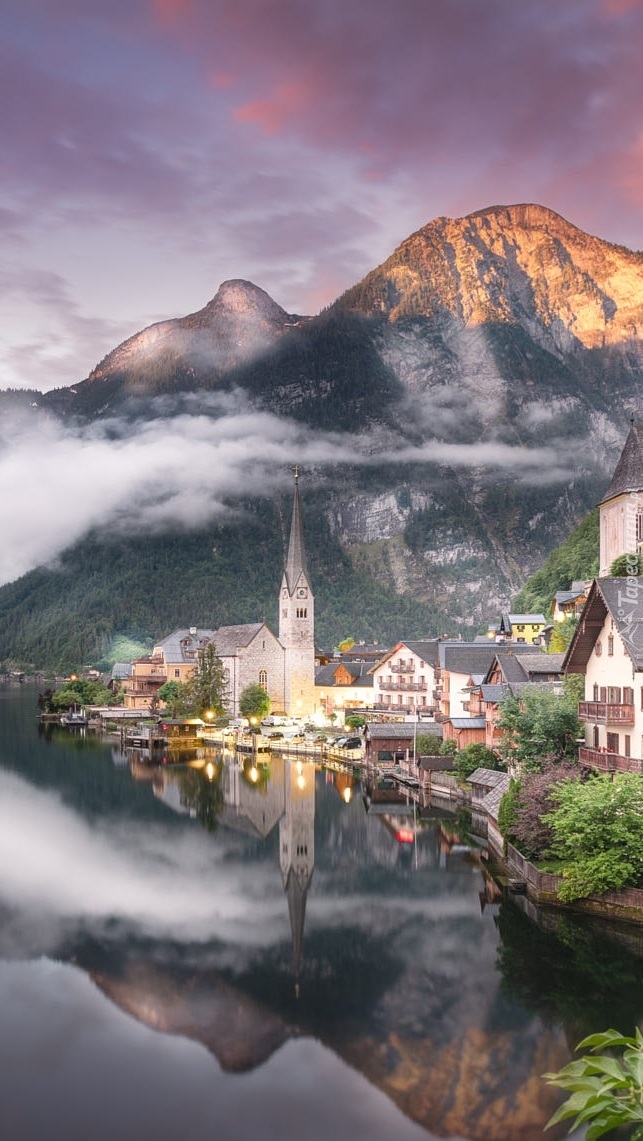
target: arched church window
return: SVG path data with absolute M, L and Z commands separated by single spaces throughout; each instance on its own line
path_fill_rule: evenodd
M 266 670 L 259 670 L 259 684 L 263 689 L 267 690 L 268 684 L 268 675 Z

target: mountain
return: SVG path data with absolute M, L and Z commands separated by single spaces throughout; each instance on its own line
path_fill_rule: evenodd
M 241 394 L 248 407 L 287 418 L 316 433 L 353 435 L 353 460 L 325 464 L 322 451 L 310 473 L 304 498 L 322 639 L 327 644 L 349 634 L 369 640 L 480 628 L 503 607 L 600 498 L 620 450 L 630 415 L 638 412 L 643 370 L 643 255 L 588 235 L 545 207 L 528 205 L 490 207 L 460 219 L 438 218 L 406 239 L 390 257 L 315 318 L 287 313 L 250 281 L 227 281 L 199 313 L 151 326 L 115 349 L 80 383 L 38 397 L 42 408 L 76 426 L 106 419 L 117 426 L 179 412 L 221 416 L 210 396 Z M 207 565 L 198 584 L 190 568 L 196 538 L 171 532 L 165 545 L 176 559 L 174 571 L 154 572 L 157 536 L 138 535 L 135 552 L 95 535 L 65 555 L 58 570 L 39 570 L 0 591 L 0 658 L 28 658 L 43 652 L 43 630 L 55 628 L 73 595 L 75 608 L 66 639 L 65 662 L 75 646 L 83 661 L 106 651 L 115 632 L 152 638 L 176 621 L 216 625 L 235 608 L 239 619 L 259 609 L 273 622 L 275 578 L 280 572 L 279 522 L 286 504 L 246 503 L 228 538 L 254 565 L 240 588 L 224 559 L 216 525 L 198 539 Z M 207 583 L 226 580 L 224 593 L 210 593 Z M 133 589 L 145 564 L 146 584 Z M 98 599 L 109 596 L 108 620 Z M 273 527 L 259 526 L 261 517 L 272 517 Z M 99 593 L 87 603 L 89 582 Z

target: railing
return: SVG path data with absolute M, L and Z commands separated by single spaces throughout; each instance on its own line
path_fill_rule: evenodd
M 643 773 L 643 762 L 639 759 L 604 750 L 582 746 L 579 749 L 579 763 L 588 765 L 601 771 L 615 771 L 622 772 Z
M 580 701 L 578 708 L 578 714 L 581 720 L 604 724 L 620 724 L 633 725 L 635 720 L 635 711 L 634 704 L 597 702 L 591 701 Z
M 415 670 L 415 663 L 412 661 L 405 662 L 400 660 L 399 662 L 390 664 L 391 672 L 398 673 L 413 673 Z
M 416 707 L 408 705 L 398 704 L 388 704 L 381 702 L 374 702 L 371 707 L 374 711 L 381 712 L 385 712 L 393 714 L 398 713 L 405 713 L 416 712 Z M 430 708 L 422 706 L 417 709 L 420 712 L 428 712 Z
M 407 681 L 389 681 L 380 680 L 379 686 L 380 690 L 387 691 L 426 692 L 427 687 L 424 683 Z

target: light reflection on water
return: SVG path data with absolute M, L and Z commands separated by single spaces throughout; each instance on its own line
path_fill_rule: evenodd
M 356 777 L 274 757 L 267 765 L 202 755 L 198 769 L 121 765 L 120 750 L 96 739 L 37 733 L 34 692 L 0 688 L 0 940 L 0 1114 L 20 1137 L 201 1137 L 214 1128 L 221 1139 L 260 1137 L 404 1138 L 442 1136 L 509 1141 L 539 1137 L 555 1100 L 538 1075 L 567 1061 L 570 1047 L 584 1032 L 636 1018 L 642 1006 L 639 960 L 630 949 L 597 942 L 592 930 L 569 921 L 543 932 L 507 903 L 495 901 L 455 814 L 437 806 L 421 810 L 400 793 L 365 787 Z

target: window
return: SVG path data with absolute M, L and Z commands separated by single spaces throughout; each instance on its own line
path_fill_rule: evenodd
M 620 687 L 608 687 L 608 697 L 607 699 L 609 704 L 620 704 L 621 700 L 621 691 Z
M 176 668 L 174 670 L 174 677 L 176 678 L 180 678 L 180 669 Z M 642 702 L 643 700 L 643 689 L 642 691 Z
M 624 755 L 629 758 L 631 754 L 630 749 L 630 735 L 624 735 Z
M 263 669 L 259 671 L 259 684 L 263 689 L 267 691 L 268 685 L 268 678 L 267 671 Z
M 620 741 L 619 740 L 619 733 L 607 733 L 607 751 L 618 754 Z
M 612 634 L 608 635 L 607 643 L 608 647 L 607 651 L 609 656 L 613 656 L 614 650 L 614 638 Z
M 623 687 L 623 695 L 622 699 L 624 704 L 634 704 L 634 691 L 632 687 Z
M 601 640 L 597 640 L 594 651 L 596 656 L 601 656 L 602 652 L 602 645 L 600 641 Z
M 593 688 L 593 701 L 598 703 L 599 699 L 599 688 L 597 683 L 594 683 Z M 643 702 L 643 687 L 642 689 L 642 704 Z
M 303 607 L 296 607 L 296 618 L 307 618 L 307 608 Z

